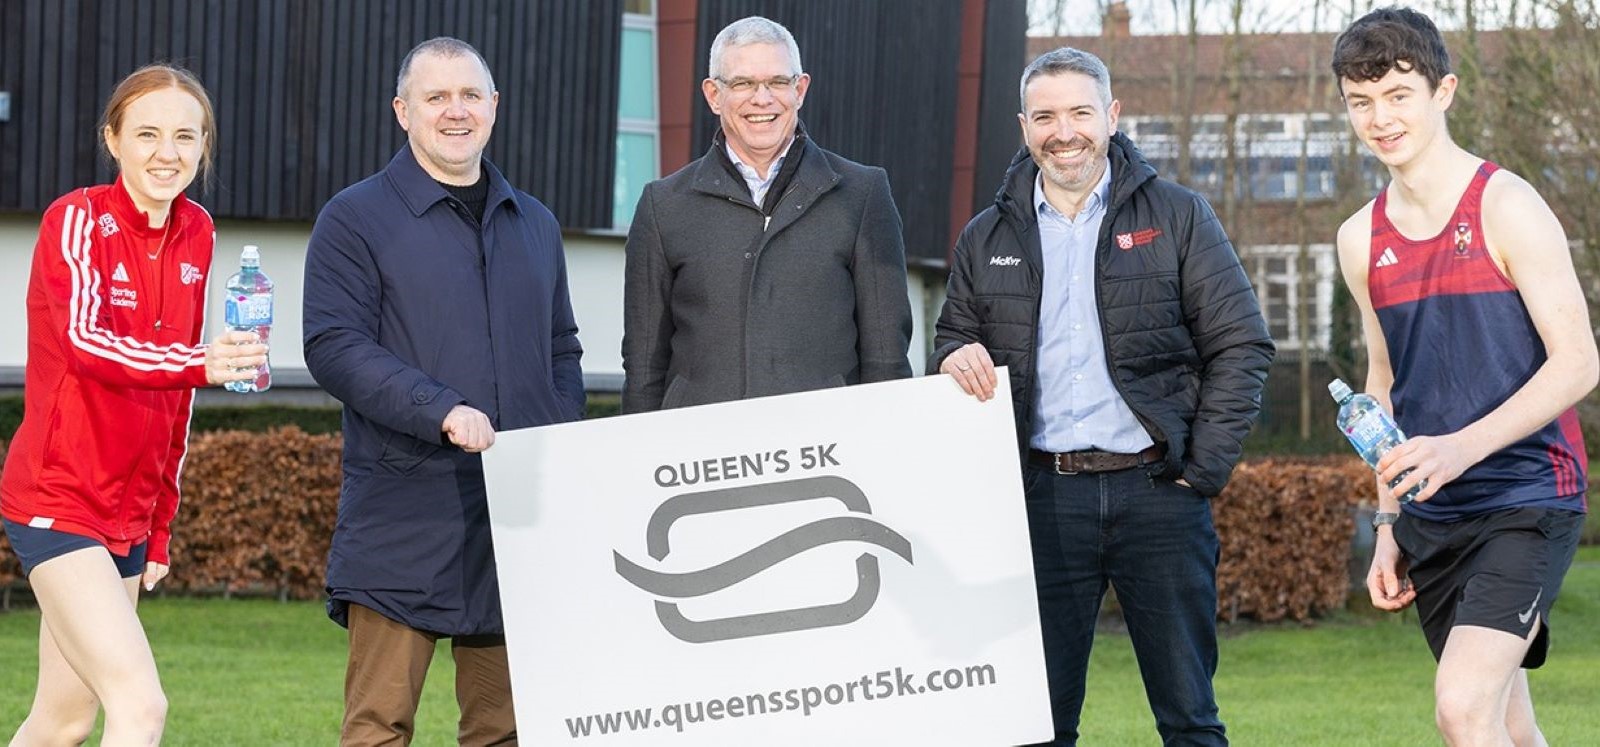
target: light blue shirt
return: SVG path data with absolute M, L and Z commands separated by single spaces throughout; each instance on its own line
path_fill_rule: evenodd
M 1038 388 L 1030 445 L 1041 451 L 1060 452 L 1094 449 L 1116 453 L 1138 453 L 1154 443 L 1120 395 L 1110 378 L 1096 298 L 1095 277 L 1096 249 L 1109 198 L 1110 166 L 1108 160 L 1101 179 L 1077 217 L 1070 219 L 1047 203 L 1041 175 L 1036 179 L 1033 199 L 1038 219 L 1043 263 L 1042 291 L 1036 363 Z
M 741 161 L 739 157 L 730 146 L 725 143 L 727 153 L 737 172 L 743 177 L 752 196 L 754 204 L 759 207 L 763 205 L 764 199 L 796 138 L 791 137 L 781 153 L 769 166 L 768 171 L 765 177 L 757 173 L 755 169 Z

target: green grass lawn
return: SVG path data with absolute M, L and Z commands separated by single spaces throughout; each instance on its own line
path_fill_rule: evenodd
M 171 705 L 166 744 L 310 745 L 335 743 L 341 707 L 345 643 L 342 629 L 327 621 L 319 604 L 213 599 L 151 599 L 142 609 Z M 1438 743 L 1431 717 L 1432 662 L 1413 615 L 1387 616 L 1355 611 L 1312 627 L 1236 625 L 1225 629 L 1216 688 L 1233 743 L 1244 745 L 1421 745 Z M 1530 676 L 1540 721 L 1552 745 L 1593 743 L 1600 721 L 1600 547 L 1583 548 L 1555 607 L 1555 650 L 1550 663 Z M 1127 636 L 1102 633 L 1091 663 L 1081 742 L 1087 745 L 1156 744 L 1155 733 Z M 25 715 L 35 681 L 38 615 L 26 611 L 0 614 L 0 741 Z M 453 667 L 444 644 L 431 671 L 418 724 L 418 744 L 453 744 L 456 711 L 451 688 Z
M 153 645 L 170 709 L 164 745 L 315 745 L 336 743 L 341 715 L 346 638 L 344 630 L 326 618 L 321 604 L 229 599 L 153 599 L 141 601 L 141 615 Z M 0 614 L 0 741 L 6 741 L 26 714 L 36 681 L 38 617 L 36 610 Z M 418 718 L 418 745 L 453 744 L 457 711 L 452 688 L 454 669 L 447 643 L 440 646 L 430 672 Z
M 1216 686 L 1221 713 L 1233 743 L 1243 745 L 1440 745 L 1432 717 L 1433 662 L 1412 609 L 1395 616 L 1378 612 L 1361 602 L 1362 609 L 1310 627 L 1237 625 L 1224 628 Z M 1529 675 L 1540 725 L 1551 745 L 1594 744 L 1600 723 L 1600 547 L 1584 547 L 1567 577 L 1552 616 L 1553 648 L 1550 662 Z M 1092 658 L 1080 741 L 1087 745 L 1158 744 L 1128 637 L 1101 635 Z

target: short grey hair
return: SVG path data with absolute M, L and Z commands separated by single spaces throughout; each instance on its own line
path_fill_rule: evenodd
M 1112 100 L 1109 69 L 1095 54 L 1069 47 L 1062 47 L 1042 54 L 1031 62 L 1022 74 L 1019 89 L 1019 98 L 1022 109 L 1026 111 L 1026 90 L 1029 83 L 1035 78 L 1042 76 L 1051 76 L 1067 73 L 1083 74 L 1094 80 L 1105 106 L 1109 107 Z
M 708 71 L 711 78 L 720 80 L 722 71 L 722 57 L 727 48 L 758 44 L 769 44 L 782 45 L 786 48 L 793 76 L 803 75 L 800 51 L 792 34 L 781 24 L 760 16 L 750 16 L 734 22 L 722 29 L 715 38 L 710 49 Z
M 470 44 L 454 37 L 440 36 L 422 42 L 411 49 L 401 62 L 396 81 L 396 97 L 404 98 L 414 60 L 419 56 L 429 54 L 447 58 L 453 58 L 468 55 L 475 57 L 482 65 L 489 78 L 490 92 L 495 92 L 495 87 L 492 73 L 486 60 L 480 52 Z

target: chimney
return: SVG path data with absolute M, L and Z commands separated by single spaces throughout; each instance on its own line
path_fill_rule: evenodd
M 1108 4 L 1102 23 L 1102 35 L 1108 38 L 1115 39 L 1127 38 L 1131 36 L 1131 14 L 1126 1 L 1118 0 Z

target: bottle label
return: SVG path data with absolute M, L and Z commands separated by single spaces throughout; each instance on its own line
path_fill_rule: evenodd
M 1398 430 L 1387 413 L 1380 409 L 1374 408 L 1355 419 L 1347 426 L 1346 435 L 1360 452 L 1365 453 L 1376 447 L 1392 434 L 1396 434 Z
M 253 327 L 268 326 L 272 325 L 273 309 L 273 298 L 271 294 L 233 294 L 228 297 L 225 307 L 225 324 L 230 327 Z

